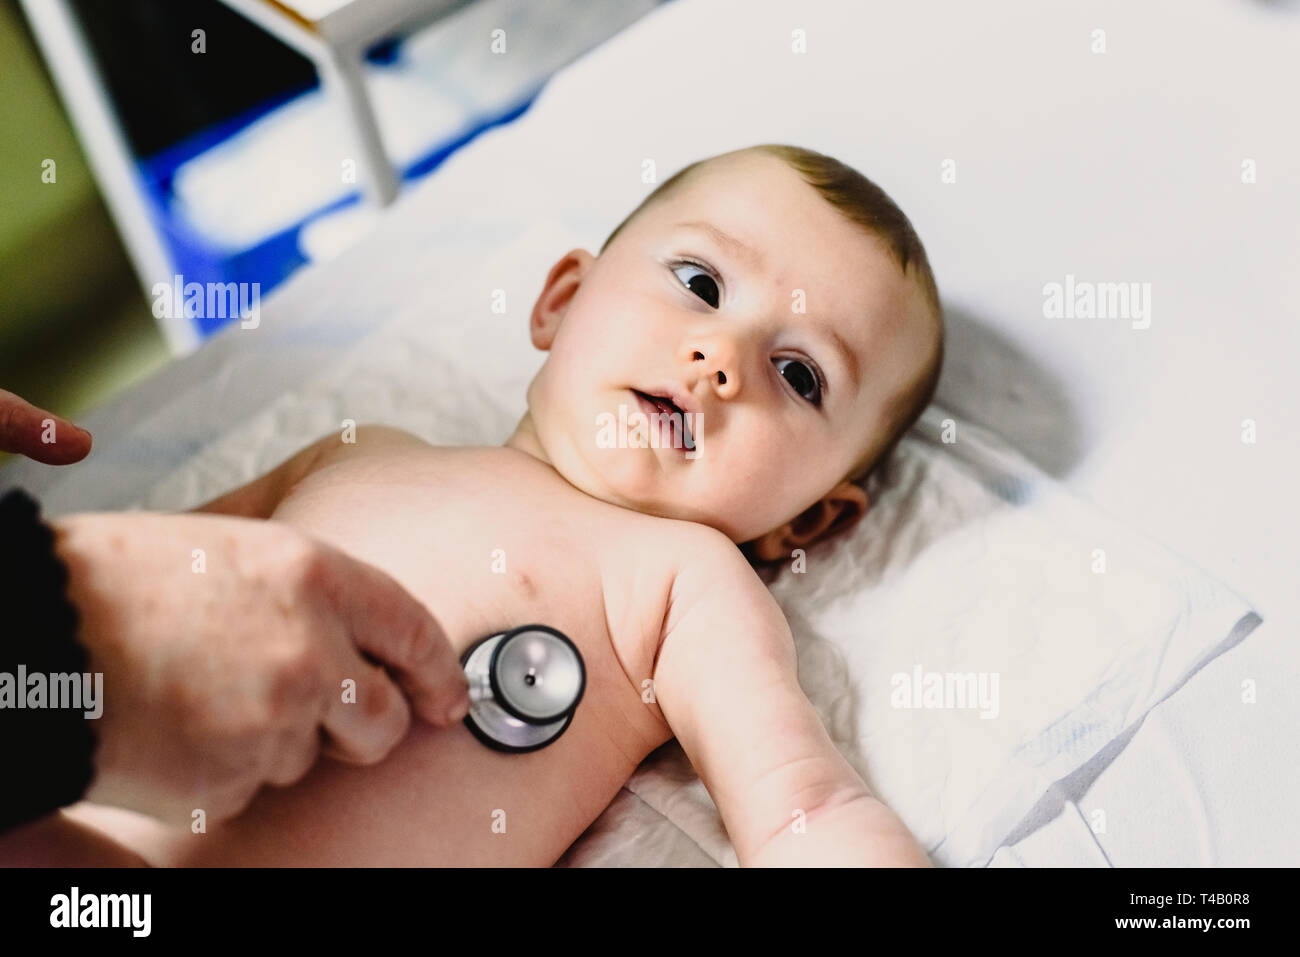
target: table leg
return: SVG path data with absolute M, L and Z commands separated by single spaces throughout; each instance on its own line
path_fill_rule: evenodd
M 362 58 L 358 51 L 331 49 L 320 58 L 318 66 L 324 88 L 341 106 L 354 133 L 357 156 L 358 174 L 362 191 L 371 202 L 381 207 L 391 204 L 398 194 L 398 183 L 395 171 L 387 158 L 373 108 L 366 90 L 362 69 Z

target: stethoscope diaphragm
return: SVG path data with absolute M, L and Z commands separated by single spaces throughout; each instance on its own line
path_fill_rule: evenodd
M 484 745 L 508 753 L 525 753 L 550 745 L 567 729 L 585 690 L 585 666 L 577 647 L 564 634 L 548 626 L 531 624 L 488 636 L 468 648 L 460 659 L 469 683 L 470 709 L 463 722 Z

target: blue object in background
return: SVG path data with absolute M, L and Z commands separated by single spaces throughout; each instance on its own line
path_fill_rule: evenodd
M 289 228 L 267 236 L 247 248 L 235 250 L 217 248 L 209 239 L 197 234 L 172 210 L 174 173 L 185 163 L 224 142 L 269 113 L 319 86 L 315 84 L 277 96 L 230 120 L 218 123 L 136 163 L 153 221 L 185 283 L 258 283 L 259 297 L 267 294 L 308 261 L 298 246 L 301 229 L 313 220 L 362 201 L 358 190 L 325 205 Z M 400 172 L 402 183 L 417 181 L 435 170 L 447 158 L 488 129 L 514 121 L 530 107 L 541 90 L 540 84 L 520 101 L 494 116 L 490 116 L 460 135 L 444 141 Z M 205 340 L 235 318 L 201 315 L 191 319 L 201 340 Z M 392 40 L 379 45 L 367 55 L 374 62 L 390 62 L 397 54 L 398 42 Z M 231 197 L 231 202 L 250 201 L 245 197 Z

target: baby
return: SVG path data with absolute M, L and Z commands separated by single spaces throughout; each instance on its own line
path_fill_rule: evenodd
M 490 751 L 461 723 L 442 728 L 419 722 L 383 762 L 364 768 L 323 759 L 297 785 L 264 789 L 243 814 L 202 834 L 155 825 L 127 828 L 113 835 L 154 865 L 552 865 L 596 819 L 648 753 L 675 736 L 713 798 L 742 865 L 926 865 L 928 859 L 896 815 L 876 799 L 831 741 L 799 686 L 792 632 L 753 564 L 777 561 L 851 526 L 869 506 L 858 481 L 884 458 L 932 398 L 943 356 L 943 328 L 936 286 L 922 246 L 901 210 L 860 174 L 821 153 L 765 144 L 690 165 L 657 188 L 612 234 L 597 256 L 575 248 L 554 264 L 530 316 L 530 338 L 549 357 L 527 389 L 528 410 L 504 447 L 438 448 L 390 427 L 361 427 L 353 445 L 330 435 L 264 476 L 200 509 L 286 522 L 388 572 L 436 616 L 458 655 L 480 638 L 534 621 L 560 629 L 578 645 L 587 668 L 586 693 L 568 730 L 550 746 L 524 755 Z M 642 422 L 665 411 L 672 417 L 656 442 L 639 433 L 611 443 L 599 424 Z

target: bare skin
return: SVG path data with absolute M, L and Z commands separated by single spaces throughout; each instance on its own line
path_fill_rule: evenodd
M 476 640 L 525 622 L 549 623 L 573 639 L 583 655 L 588 675 L 586 694 L 567 732 L 551 746 L 531 754 L 505 755 L 486 748 L 461 724 L 443 730 L 420 721 L 384 761 L 361 770 L 326 758 L 291 788 L 266 788 L 242 816 L 201 833 L 144 822 L 111 833 L 154 866 L 235 865 L 552 865 L 608 805 L 644 757 L 673 735 L 656 703 L 643 701 L 642 681 L 651 677 L 670 584 L 684 557 L 675 545 L 692 527 L 607 505 L 578 492 L 530 455 L 508 448 L 436 448 L 396 432 L 363 433 L 355 446 L 341 444 L 279 504 L 272 515 L 384 570 L 435 613 L 458 655 Z M 69 815 L 95 825 L 106 820 L 82 804 Z M 496 549 L 504 553 L 505 573 L 493 571 Z

